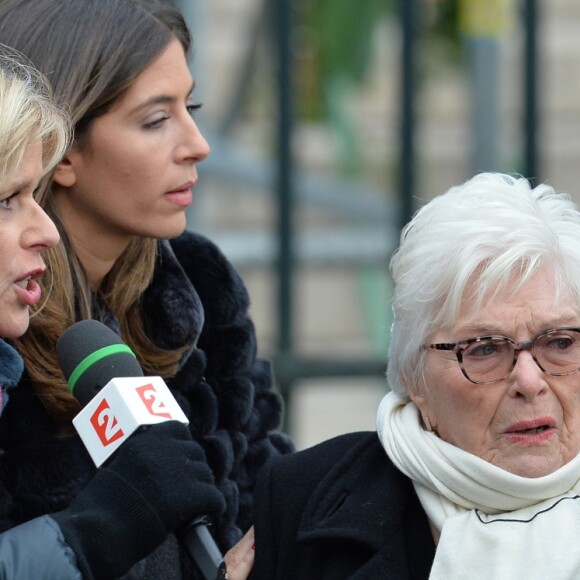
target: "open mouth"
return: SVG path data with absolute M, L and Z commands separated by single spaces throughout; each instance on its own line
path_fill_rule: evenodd
M 41 300 L 42 292 L 38 279 L 43 275 L 43 270 L 39 269 L 38 271 L 34 271 L 18 280 L 15 281 L 15 285 L 21 290 L 17 291 L 22 301 L 29 306 L 32 306 L 36 304 Z
M 31 281 L 31 276 L 27 276 L 29 277 L 23 279 L 16 282 L 16 285 L 26 290 L 28 288 Z
M 535 434 L 548 430 L 550 427 L 547 425 L 541 425 L 536 427 L 532 428 L 515 431 L 513 433 L 534 434 Z
M 555 422 L 550 418 L 542 418 L 534 420 L 526 421 L 522 421 L 512 425 L 505 431 L 505 436 L 514 442 L 518 442 L 526 444 L 535 444 L 547 440 L 553 435 L 556 428 Z

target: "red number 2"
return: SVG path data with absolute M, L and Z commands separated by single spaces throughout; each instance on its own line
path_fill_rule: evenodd
M 152 384 L 146 384 L 136 389 L 146 407 L 150 414 L 171 419 L 172 417 L 170 413 L 166 409 L 164 402 L 158 398 L 158 394 L 155 388 Z
M 103 399 L 91 417 L 90 421 L 102 444 L 106 446 L 123 437 L 124 433 L 112 411 L 106 399 Z

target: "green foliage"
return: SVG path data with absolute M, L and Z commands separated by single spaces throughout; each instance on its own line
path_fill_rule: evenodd
M 299 114 L 304 118 L 315 120 L 329 119 L 331 105 L 327 101 L 328 88 L 341 84 L 350 83 L 354 85 L 363 83 L 373 55 L 373 45 L 378 24 L 387 17 L 397 17 L 398 3 L 406 0 L 306 0 L 298 4 L 298 16 L 299 38 L 302 45 L 299 58 Z M 460 58 L 461 45 L 458 27 L 459 0 L 417 0 L 416 5 L 420 44 L 430 52 L 432 47 L 436 47 L 435 54 L 455 64 Z
M 442 38 L 450 42 L 458 45 L 460 43 L 459 24 L 459 0 L 436 0 L 435 5 L 434 17 L 430 27 L 430 33 L 435 37 Z
M 350 81 L 356 84 L 362 81 L 368 68 L 372 54 L 373 40 L 376 24 L 390 11 L 394 0 L 310 0 L 300 5 L 299 24 L 303 31 L 302 40 L 307 45 L 302 53 L 300 80 L 302 103 L 301 112 L 308 117 L 326 117 L 328 112 L 323 96 L 326 84 L 333 84 L 337 78 Z
M 323 76 L 337 74 L 343 75 L 355 81 L 360 81 L 367 70 L 372 50 L 372 43 L 375 26 L 390 9 L 393 0 L 315 0 L 309 3 L 309 19 L 313 28 L 317 31 L 319 40 L 318 49 L 319 53 L 320 71 Z

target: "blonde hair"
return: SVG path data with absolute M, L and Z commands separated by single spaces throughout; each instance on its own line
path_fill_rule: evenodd
M 65 154 L 70 143 L 72 132 L 72 124 L 68 115 L 54 102 L 50 85 L 44 75 L 39 72 L 24 55 L 12 48 L 0 43 L 0 182 L 10 178 L 18 169 L 29 146 L 39 140 L 42 144 L 42 160 L 46 179 Z
M 23 55 L 7 46 L 0 44 L 0 181 L 6 181 L 19 167 L 26 151 L 31 144 L 37 141 L 42 141 L 43 166 L 46 173 L 50 172 L 64 155 L 68 147 L 71 131 L 69 117 L 53 102 L 50 86 L 45 78 Z

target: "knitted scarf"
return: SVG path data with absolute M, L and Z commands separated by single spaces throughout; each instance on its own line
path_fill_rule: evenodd
M 512 474 L 444 441 L 421 427 L 419 412 L 415 405 L 390 392 L 384 398 L 379 407 L 377 418 L 378 435 L 388 456 L 399 469 L 412 480 L 419 499 L 428 517 L 441 533 L 430 578 L 452 580 L 459 579 L 474 580 L 527 578 L 552 578 L 565 579 L 580 578 L 580 551 L 577 546 L 580 532 L 580 455 L 551 474 L 537 478 L 527 478 Z

